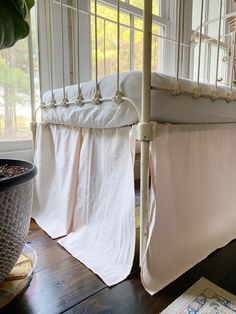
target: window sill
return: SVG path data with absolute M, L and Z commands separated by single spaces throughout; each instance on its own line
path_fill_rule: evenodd
M 30 139 L 28 140 L 20 140 L 4 141 L 0 141 L 0 158 L 19 159 L 23 159 L 31 162 L 33 161 L 33 157 L 32 140 Z

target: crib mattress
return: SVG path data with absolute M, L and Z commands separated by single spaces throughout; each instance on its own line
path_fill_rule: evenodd
M 236 102 L 232 102 L 228 103 L 223 100 L 212 101 L 211 99 L 203 98 L 199 98 L 195 99 L 187 95 L 172 96 L 170 92 L 162 91 L 152 90 L 151 99 L 151 120 L 159 122 L 180 123 L 217 123 L 236 122 Z M 91 102 L 82 106 L 72 105 L 65 107 L 60 106 L 53 108 L 49 108 L 42 110 L 42 122 L 49 123 L 77 126 L 89 128 L 109 128 L 120 127 L 134 124 L 138 122 L 138 116 L 136 110 L 128 101 L 124 101 L 120 104 L 109 101 L 97 105 Z M 137 71 L 120 73 L 120 88 L 122 95 L 130 99 L 141 109 L 141 97 L 142 73 Z M 99 81 L 99 89 L 102 98 L 109 98 L 113 96 L 116 90 L 116 75 L 112 75 L 104 78 Z M 171 88 L 175 83 L 176 78 L 157 73 L 152 73 L 152 86 L 167 87 Z M 90 81 L 81 84 L 82 95 L 84 99 L 93 99 L 95 92 L 95 81 Z M 77 96 L 77 85 L 66 86 L 66 95 L 70 103 L 75 103 Z M 182 89 L 191 91 L 197 86 L 195 81 L 180 79 L 180 85 Z M 57 103 L 61 103 L 63 96 L 63 90 L 62 88 L 54 90 L 54 96 Z M 210 94 L 214 86 L 203 82 L 200 86 L 203 93 Z M 219 89 L 220 95 L 224 96 L 229 92 L 229 88 L 220 84 Z M 49 104 L 51 100 L 51 92 L 49 91 L 44 94 L 43 99 L 46 104 Z M 236 95 L 236 91 L 232 92 Z

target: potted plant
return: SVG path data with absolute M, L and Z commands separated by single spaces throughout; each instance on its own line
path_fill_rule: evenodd
M 4 280 L 13 267 L 20 255 L 23 247 L 26 241 L 30 222 L 32 205 L 33 185 L 33 179 L 36 174 L 36 169 L 34 165 L 26 161 L 5 159 L 0 159 L 0 282 Z M 14 45 L 17 40 L 24 38 L 29 34 L 30 27 L 29 20 L 29 10 L 34 6 L 34 0 L 9 0 L 0 2 L 0 49 L 8 48 Z

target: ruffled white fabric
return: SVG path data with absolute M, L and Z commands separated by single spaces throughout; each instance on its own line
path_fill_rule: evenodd
M 135 215 L 134 192 L 133 164 L 129 144 L 129 128 L 104 130 L 83 129 L 83 143 L 81 151 L 79 173 L 79 181 L 77 189 L 77 201 L 74 212 L 72 232 L 67 236 L 59 241 L 62 246 L 94 272 L 99 275 L 108 286 L 113 285 L 125 279 L 129 274 L 131 270 L 133 261 L 135 244 Z
M 36 180 L 36 195 L 33 216 L 37 222 L 51 237 L 56 238 L 68 234 L 65 238 L 60 239 L 59 243 L 75 257 L 100 276 L 107 285 L 113 285 L 125 279 L 131 271 L 134 256 L 135 242 L 135 208 L 133 164 L 134 152 L 133 155 L 129 143 L 129 137 L 130 127 L 115 129 L 77 129 L 61 126 L 46 126 L 42 124 L 38 126 L 36 143 L 35 163 L 39 170 Z
M 81 130 L 79 129 L 63 126 L 39 124 L 37 127 L 35 146 L 35 164 L 38 169 L 38 173 L 35 179 L 35 184 L 34 203 L 32 217 L 35 218 L 40 227 L 44 229 L 53 239 L 68 234 L 71 225 L 75 203 L 75 192 L 78 181 L 77 177 L 74 173 L 78 168 L 80 152 L 80 148 L 82 144 Z

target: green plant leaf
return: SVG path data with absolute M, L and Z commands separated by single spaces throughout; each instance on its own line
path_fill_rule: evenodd
M 34 0 L 25 0 L 28 10 L 29 10 L 33 7 L 35 3 Z
M 29 11 L 34 4 L 34 0 L 9 0 L 7 1 L 0 1 L 0 49 L 8 48 L 14 45 L 17 40 L 27 37 L 30 29 L 29 20 Z

